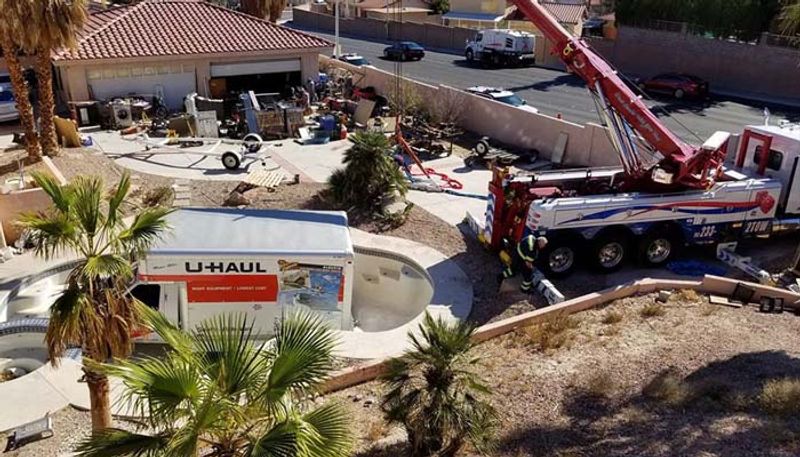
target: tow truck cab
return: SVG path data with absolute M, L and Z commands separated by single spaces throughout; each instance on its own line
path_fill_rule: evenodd
M 800 125 L 783 123 L 779 125 L 747 126 L 744 130 L 739 141 L 739 146 L 735 161 L 735 168 L 750 177 L 761 178 L 765 177 L 780 181 L 782 185 L 781 194 L 778 203 L 778 214 L 795 215 L 800 214 Z

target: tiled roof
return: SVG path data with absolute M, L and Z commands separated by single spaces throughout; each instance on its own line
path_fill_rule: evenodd
M 329 41 L 200 0 L 144 0 L 136 4 L 111 8 L 90 13 L 75 50 L 62 50 L 53 56 L 56 61 L 155 57 L 177 55 L 225 54 L 249 52 L 312 49 L 333 46 Z
M 566 24 L 577 24 L 581 22 L 585 15 L 586 8 L 584 4 L 541 1 L 539 3 L 548 10 L 559 23 Z M 506 17 L 507 20 L 525 20 L 525 17 L 514 5 L 511 12 Z
M 540 2 L 540 4 L 548 10 L 560 23 L 573 24 L 577 24 L 583 19 L 586 8 L 584 4 L 575 4 L 555 2 Z

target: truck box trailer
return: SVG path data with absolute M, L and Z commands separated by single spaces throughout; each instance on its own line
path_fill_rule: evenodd
M 300 310 L 310 311 L 322 317 L 335 329 L 351 330 L 353 325 L 351 309 L 354 252 L 345 212 L 335 212 L 193 208 L 178 210 L 167 217 L 172 231 L 164 240 L 156 244 L 138 265 L 137 282 L 131 290 L 132 294 L 148 305 L 158 310 L 183 329 L 192 329 L 205 319 L 224 312 L 245 312 L 254 323 L 255 332 L 262 337 L 271 336 L 276 323 L 288 314 Z

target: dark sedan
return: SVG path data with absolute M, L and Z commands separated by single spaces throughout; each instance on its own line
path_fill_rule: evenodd
M 670 95 L 677 99 L 690 98 L 706 98 L 709 93 L 709 83 L 698 77 L 690 75 L 677 73 L 665 73 L 646 80 L 639 83 L 639 87 L 647 92 L 660 93 Z
M 425 54 L 424 48 L 418 44 L 410 41 L 396 43 L 384 49 L 384 58 L 391 60 L 419 60 L 423 58 Z

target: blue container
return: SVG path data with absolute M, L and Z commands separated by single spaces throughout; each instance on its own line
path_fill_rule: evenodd
M 330 115 L 325 115 L 320 118 L 320 124 L 321 130 L 329 132 L 334 131 L 336 126 L 336 120 L 334 116 Z

